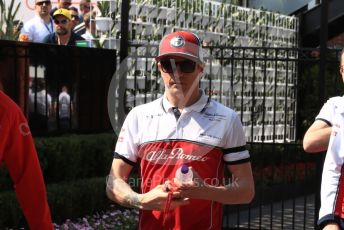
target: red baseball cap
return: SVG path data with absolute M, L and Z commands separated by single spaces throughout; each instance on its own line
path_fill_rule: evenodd
M 182 57 L 193 60 L 197 62 L 203 62 L 203 58 L 201 48 L 201 43 L 199 38 L 193 33 L 185 31 L 178 31 L 164 36 L 159 46 L 159 55 L 155 59 L 158 61 L 166 57 Z

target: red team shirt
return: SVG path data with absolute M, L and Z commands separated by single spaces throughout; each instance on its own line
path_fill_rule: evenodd
M 183 163 L 192 167 L 206 183 L 216 186 L 224 185 L 224 169 L 227 164 L 237 164 L 249 161 L 249 154 L 245 147 L 246 143 L 244 134 L 240 120 L 235 112 L 219 103 L 210 100 L 202 93 L 200 100 L 190 107 L 184 108 L 178 121 L 175 117 L 172 106 L 165 97 L 150 103 L 136 107 L 128 114 L 121 131 L 115 151 L 115 157 L 120 158 L 132 165 L 139 165 L 141 181 L 141 192 L 145 193 L 167 180 L 173 181 L 176 171 Z M 191 199 L 189 205 L 179 207 L 168 213 L 168 221 L 163 225 L 164 212 L 144 210 L 140 212 L 139 229 L 221 229 L 222 223 L 222 204 L 212 201 Z
M 31 230 L 48 230 L 53 229 L 46 194 L 45 186 L 40 166 L 33 141 L 28 124 L 19 107 L 8 97 L 0 90 L 0 162 L 5 162 L 13 182 L 16 195 Z

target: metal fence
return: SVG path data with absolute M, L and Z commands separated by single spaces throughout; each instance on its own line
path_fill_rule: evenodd
M 314 229 L 319 205 L 316 200 L 319 198 L 319 173 L 318 169 L 321 164 L 321 155 L 310 155 L 304 153 L 300 144 L 281 144 L 261 143 L 257 144 L 249 143 L 252 160 L 252 166 L 255 182 L 256 194 L 252 203 L 248 205 L 228 205 L 224 207 L 223 225 L 225 228 L 260 229 Z
M 205 47 L 206 72 L 200 83 L 205 92 L 213 98 L 233 108 L 239 113 L 243 123 L 251 155 L 257 194 L 250 205 L 224 206 L 224 228 L 273 229 L 313 229 L 319 207 L 320 176 L 322 163 L 322 155 L 310 155 L 303 152 L 300 142 L 305 131 L 313 121 L 321 106 L 318 99 L 319 92 L 326 90 L 326 98 L 343 92 L 342 81 L 338 71 L 339 50 L 330 50 L 327 58 L 326 85 L 318 85 L 320 59 L 318 49 L 219 47 Z M 109 86 L 117 65 L 117 73 L 121 68 L 115 50 L 108 50 L 0 41 L 0 63 L 3 88 L 21 107 L 30 119 L 30 128 L 43 135 L 59 132 L 63 134 L 63 125 L 67 125 L 67 131 L 80 132 L 102 131 L 111 129 L 107 108 L 107 101 Z M 130 46 L 130 55 L 125 63 L 127 71 L 125 81 L 119 83 L 114 93 L 117 101 L 113 102 L 115 112 L 127 112 L 134 106 L 151 101 L 162 95 L 163 85 L 158 73 L 157 67 L 153 59 L 157 53 L 157 45 L 138 44 Z M 62 85 L 68 87 L 71 101 L 66 105 L 71 116 L 67 122 L 61 125 L 58 100 Z M 40 111 L 48 117 L 44 122 L 46 130 L 35 123 L 43 120 L 32 116 Z M 119 96 L 117 89 L 124 88 L 124 97 Z M 124 100 L 125 109 L 119 108 L 120 100 Z M 38 104 L 43 101 L 45 106 L 42 110 Z M 51 100 L 51 111 L 47 108 Z M 46 92 L 40 93 L 40 87 Z
M 298 49 L 231 47 L 204 47 L 204 55 L 206 64 L 204 76 L 201 80 L 200 84 L 206 94 L 232 108 L 238 112 L 245 128 L 247 142 L 285 142 L 296 141 L 296 113 L 297 103 L 296 99 L 297 91 L 297 70 Z M 132 107 L 153 100 L 163 93 L 163 82 L 159 76 L 154 58 L 157 54 L 157 45 L 136 45 L 131 47 L 131 55 L 128 61 L 128 74 L 126 88 L 127 106 Z

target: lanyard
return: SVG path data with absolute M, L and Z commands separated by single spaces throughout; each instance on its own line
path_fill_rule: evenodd
M 169 210 L 170 208 L 171 203 L 172 199 L 172 191 L 169 191 L 168 194 L 167 199 L 164 210 L 163 219 L 163 225 L 167 230 L 167 223 L 169 222 L 167 222 L 169 219 L 169 214 L 171 211 Z
M 45 26 L 49 33 L 49 34 L 53 33 L 53 23 L 51 17 L 50 20 L 50 24 L 49 22 L 51 30 L 50 28 L 49 30 L 49 26 L 43 21 L 44 26 Z

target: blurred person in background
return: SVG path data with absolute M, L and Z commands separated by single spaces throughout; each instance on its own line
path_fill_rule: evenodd
M 85 14 L 90 12 L 91 8 L 91 4 L 90 0 L 81 0 L 79 4 L 80 13 L 79 18 L 80 16 L 80 22 L 83 22 L 84 20 L 84 18 Z
M 55 26 L 55 30 L 56 32 L 47 36 L 43 41 L 45 43 L 63 45 L 75 46 L 77 41 L 81 40 L 85 40 L 84 38 L 79 35 L 74 33 L 71 28 L 72 28 L 72 17 L 69 10 L 62 8 L 57 10 L 56 10 L 53 17 Z
M 30 124 L 32 125 L 31 129 L 34 134 L 43 134 L 47 133 L 48 129 L 48 123 L 49 117 L 52 112 L 52 99 L 51 95 L 47 91 L 47 87 L 44 79 L 37 78 L 33 82 L 30 90 L 29 91 L 29 113 L 30 111 L 29 118 Z
M 62 9 L 60 8 L 66 9 L 70 9 L 68 8 L 72 5 L 72 1 L 70 0 L 58 0 L 57 5 L 57 7 L 54 7 L 50 12 L 51 17 L 53 17 L 54 12 L 58 9 Z
M 59 120 L 59 126 L 60 130 L 67 130 L 71 128 L 71 120 L 70 120 L 72 116 L 73 107 L 70 95 L 68 91 L 68 87 L 64 85 L 63 87 L 62 85 L 61 91 L 58 97 L 58 104 L 55 109 L 58 110 Z
M 90 40 L 94 39 L 94 37 L 96 33 L 96 27 L 94 19 L 95 19 L 95 13 L 87 12 L 84 17 L 84 21 L 86 29 L 86 31 L 85 33 L 81 35 L 85 40 Z
M 86 26 L 84 22 L 84 19 L 85 15 L 91 11 L 91 4 L 90 0 L 81 0 L 79 6 L 80 12 L 79 19 L 80 17 L 80 22 L 79 24 L 74 30 L 77 34 L 82 35 L 86 33 Z
M 72 21 L 71 20 L 72 24 L 72 30 L 74 30 L 74 29 L 79 23 L 80 22 L 78 9 L 75 7 L 71 6 L 70 8 L 69 6 L 69 10 L 71 15 Z
M 24 24 L 23 23 L 22 21 L 18 20 L 14 20 L 13 23 L 13 34 L 17 34 L 18 36 L 19 37 L 21 30 L 22 29 Z
M 35 17 L 24 23 L 24 25 L 22 29 L 21 30 L 19 37 L 19 41 L 42 42 L 45 37 L 50 34 L 54 33 L 54 27 L 52 18 L 49 13 L 51 9 L 51 1 L 49 0 L 36 0 L 35 3 Z

